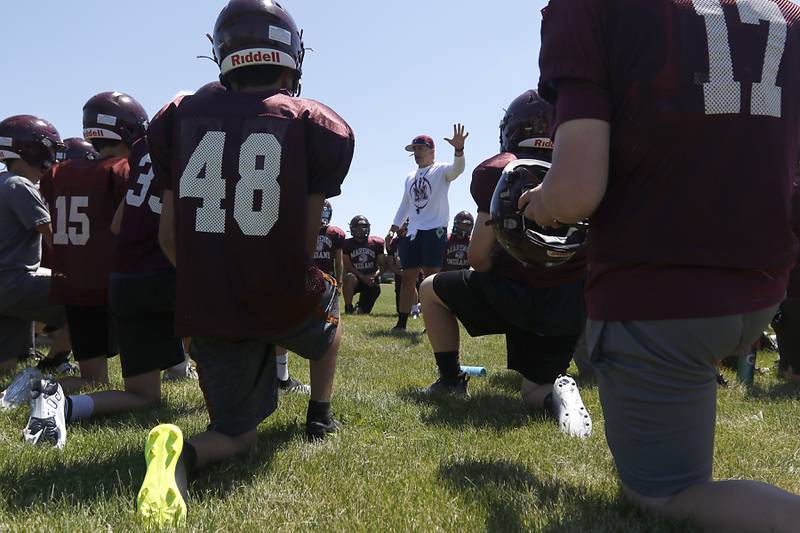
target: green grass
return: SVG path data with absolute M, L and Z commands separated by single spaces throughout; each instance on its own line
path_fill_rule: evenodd
M 596 387 L 581 382 L 583 398 L 594 419 L 594 435 L 588 440 L 571 439 L 560 433 L 551 421 L 526 411 L 518 397 L 519 377 L 506 369 L 503 338 L 462 339 L 462 362 L 488 367 L 487 378 L 472 378 L 470 399 L 423 400 L 416 391 L 435 379 L 435 367 L 421 321 L 410 321 L 410 335 L 398 337 L 387 333 L 394 323 L 392 286 L 386 286 L 373 316 L 346 317 L 333 408 L 346 425 L 340 435 L 323 444 L 308 445 L 303 437 L 306 398 L 283 395 L 278 411 L 261 425 L 259 447 L 250 455 L 200 473 L 190 486 L 188 529 L 199 531 L 586 531 L 599 532 L 692 531 L 691 525 L 658 520 L 620 501 L 612 460 L 604 440 L 603 421 Z M 165 384 L 163 406 L 151 412 L 123 415 L 71 426 L 65 451 L 24 446 L 21 435 L 28 409 L 0 413 L 0 531 L 139 531 L 132 503 L 144 473 L 143 445 L 148 429 L 159 422 L 174 422 L 188 435 L 202 431 L 208 422 L 201 394 L 195 383 Z M 800 431 L 799 389 L 782 384 L 772 373 L 757 375 L 753 390 L 736 385 L 720 391 L 715 476 L 722 478 L 756 478 L 800 493 L 798 438 Z M 291 373 L 307 380 L 309 366 L 301 358 L 290 356 Z M 759 354 L 759 366 L 772 366 L 775 354 Z M 114 385 L 122 384 L 116 359 L 111 363 Z

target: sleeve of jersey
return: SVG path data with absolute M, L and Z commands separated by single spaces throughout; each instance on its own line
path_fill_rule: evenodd
M 471 187 L 471 194 L 477 206 L 477 212 L 490 213 L 490 208 L 492 197 L 501 173 L 500 169 L 489 167 L 485 165 L 479 165 L 473 172 Z
M 353 158 L 355 141 L 353 132 L 349 125 L 333 111 L 321 104 L 317 104 L 319 107 L 311 112 L 308 120 L 307 147 L 309 176 L 308 189 L 309 193 L 324 194 L 326 198 L 338 196 L 341 192 L 341 185 L 347 175 Z
M 9 204 L 25 228 L 29 230 L 36 226 L 50 222 L 50 217 L 49 212 L 42 197 L 38 191 L 29 184 L 21 181 L 10 185 L 11 200 Z
M 172 174 L 172 140 L 171 133 L 172 117 L 175 107 L 173 102 L 158 112 L 151 122 L 148 130 L 147 137 L 155 183 L 159 190 L 175 190 L 175 178 Z
M 589 118 L 610 121 L 611 107 L 608 79 L 607 25 L 605 0 L 552 0 L 543 12 L 541 36 L 539 94 L 557 108 L 552 126 L 553 135 L 560 124 L 576 119 Z

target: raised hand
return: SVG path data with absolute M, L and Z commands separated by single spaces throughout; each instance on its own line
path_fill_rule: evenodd
M 454 147 L 455 151 L 461 151 L 464 149 L 465 141 L 469 134 L 468 132 L 465 132 L 465 128 L 463 124 L 458 123 L 453 125 L 454 132 L 452 138 L 445 138 L 444 140 Z

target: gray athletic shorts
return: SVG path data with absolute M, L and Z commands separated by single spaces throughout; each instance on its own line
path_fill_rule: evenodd
M 746 314 L 698 319 L 618 322 L 588 321 L 587 326 L 587 345 L 598 382 L 605 421 L 606 437 L 622 481 L 631 490 L 646 497 L 668 497 L 711 479 L 716 415 L 716 364 L 722 358 L 744 352 L 768 325 L 777 306 Z
M 26 355 L 34 348 L 34 322 L 41 322 L 55 328 L 61 328 L 65 322 L 64 306 L 51 304 L 49 299 L 51 276 L 50 269 L 41 268 L 34 272 L 20 275 L 4 285 L 0 299 L 0 362 Z
M 201 387 L 210 418 L 208 429 L 231 436 L 237 436 L 253 430 L 277 408 L 278 389 L 274 346 L 278 345 L 307 359 L 317 360 L 323 357 L 335 339 L 339 321 L 338 290 L 326 277 L 327 289 L 321 298 L 318 310 L 304 322 L 292 330 L 283 334 L 263 338 L 239 339 L 192 337 L 189 353 L 196 363 Z

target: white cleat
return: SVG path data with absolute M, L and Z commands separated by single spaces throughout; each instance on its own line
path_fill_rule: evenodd
M 591 418 L 582 400 L 575 380 L 569 376 L 561 375 L 555 380 L 552 395 L 553 408 L 560 430 L 568 435 L 583 438 L 590 437 L 592 430 L 592 423 Z
M 7 389 L 0 394 L 0 409 L 7 410 L 22 406 L 28 403 L 31 398 L 31 388 L 34 383 L 41 379 L 42 375 L 40 371 L 35 368 L 29 367 L 17 374 Z
M 185 361 L 164 371 L 163 377 L 163 381 L 167 382 L 171 381 L 196 380 L 198 379 L 198 374 L 192 364 L 187 361 Z
M 420 317 L 421 311 L 421 305 L 422 304 L 418 303 L 413 305 L 411 310 L 410 313 L 410 317 L 413 319 L 417 319 Z
M 40 444 L 46 442 L 60 449 L 65 447 L 67 434 L 65 406 L 66 408 L 66 399 L 62 387 L 56 382 L 49 379 L 41 379 L 34 383 L 31 392 L 31 413 L 23 434 L 25 441 L 34 444 Z

